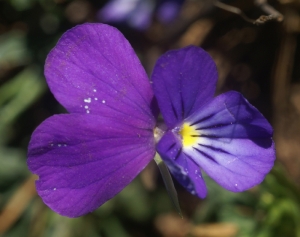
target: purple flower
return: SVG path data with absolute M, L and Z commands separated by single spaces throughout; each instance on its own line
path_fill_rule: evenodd
M 150 26 L 152 19 L 152 15 L 155 11 L 159 20 L 164 23 L 168 23 L 175 19 L 179 12 L 184 0 L 160 0 L 156 3 L 152 0 L 111 0 L 98 12 L 97 16 L 100 20 L 104 22 L 115 23 L 125 23 L 134 28 L 141 30 L 145 30 Z
M 76 217 L 92 211 L 117 194 L 137 176 L 153 158 L 157 150 L 176 179 L 191 193 L 202 198 L 206 196 L 207 190 L 201 174 L 201 168 L 224 188 L 234 192 L 244 191 L 260 183 L 273 166 L 275 155 L 274 144 L 272 140 L 272 128 L 265 118 L 239 93 L 231 91 L 214 97 L 217 80 L 216 66 L 210 56 L 200 48 L 192 46 L 168 52 L 157 61 L 152 75 L 153 89 L 142 66 L 130 44 L 118 30 L 110 26 L 102 24 L 85 24 L 76 27 L 65 33 L 48 56 L 45 65 L 45 75 L 49 86 L 56 99 L 68 110 L 69 114 L 54 115 L 46 120 L 34 131 L 29 145 L 28 158 L 28 165 L 31 171 L 39 176 L 36 185 L 38 193 L 49 207 L 62 215 Z M 155 104 L 156 99 L 167 128 L 160 139 L 156 121 L 157 116 Z

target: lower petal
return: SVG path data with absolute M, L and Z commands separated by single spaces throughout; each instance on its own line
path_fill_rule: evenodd
M 180 132 L 192 138 L 185 138 L 188 142 L 182 144 L 189 144 L 183 147 L 183 151 L 211 177 L 218 183 L 228 190 L 237 192 L 246 190 L 260 183 L 273 166 L 275 158 L 275 146 L 272 139 L 273 131 L 271 126 L 261 113 L 237 92 L 228 92 L 217 97 L 211 102 L 185 120 L 185 127 L 189 126 L 185 133 Z
M 78 217 L 94 210 L 121 191 L 126 186 L 130 183 L 133 179 L 148 163 L 154 157 L 155 151 L 154 147 L 153 130 L 140 129 L 113 119 L 104 118 L 100 116 L 71 114 L 53 116 L 46 120 L 37 128 L 33 134 L 29 145 L 28 158 L 28 165 L 31 171 L 39 176 L 39 180 L 36 183 L 38 193 L 46 204 L 55 211 L 62 215 L 70 217 Z
M 164 135 L 157 145 L 157 150 L 160 155 L 164 161 L 167 165 L 170 171 L 180 184 L 186 188 L 190 193 L 196 195 L 201 198 L 203 198 L 206 196 L 207 192 L 206 186 L 201 173 L 199 165 L 192 160 L 187 154 L 182 151 L 182 145 L 180 139 L 173 132 L 169 131 Z
M 184 152 L 208 174 L 212 178 L 225 189 L 235 192 L 239 192 L 244 191 L 262 182 L 265 176 L 271 169 L 274 163 L 274 144 L 267 149 L 259 146 L 249 139 L 233 139 L 231 140 L 219 138 L 220 139 L 204 139 L 192 148 L 184 149 Z

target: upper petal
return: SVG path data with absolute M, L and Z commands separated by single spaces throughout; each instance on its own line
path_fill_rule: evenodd
M 153 93 L 145 71 L 131 46 L 121 33 L 113 27 L 102 24 L 84 24 L 75 27 L 65 33 L 54 48 L 48 55 L 45 66 L 45 75 L 50 88 L 57 100 L 71 113 L 80 113 L 99 114 L 115 118 L 121 117 L 129 121 L 142 127 L 153 127 L 155 122 L 151 110 L 151 105 L 153 98 Z
M 217 71 L 216 66 L 209 54 L 199 47 L 191 46 L 178 50 L 169 51 L 159 58 L 154 68 L 152 76 L 154 92 L 166 124 L 169 128 L 173 128 L 179 124 L 187 117 L 207 103 L 213 98 L 215 91 L 217 80 Z
M 143 169 L 154 156 L 155 152 L 153 134 L 152 130 L 140 129 L 114 119 L 91 115 L 68 114 L 66 115 L 58 115 L 51 117 L 43 122 L 35 131 L 32 136 L 29 146 L 28 157 L 28 165 L 31 171 L 39 176 L 39 180 L 36 183 L 38 193 L 46 204 L 55 211 L 62 215 L 72 217 L 76 217 L 92 211 L 114 196 L 130 183 L 135 176 Z
M 252 187 L 260 183 L 273 166 L 275 158 L 275 147 L 272 138 L 273 131 L 271 126 L 261 113 L 244 99 L 242 95 L 236 92 L 228 92 L 217 97 L 210 103 L 205 106 L 199 111 L 195 113 L 186 119 L 185 123 L 190 125 L 194 139 L 189 140 L 194 143 L 187 146 L 183 147 L 183 151 L 207 173 L 211 177 L 218 183 L 225 188 L 232 191 L 243 191 Z

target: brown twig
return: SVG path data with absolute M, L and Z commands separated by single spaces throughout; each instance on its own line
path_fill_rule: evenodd
M 16 191 L 5 206 L 0 214 L 0 235 L 4 233 L 13 225 L 23 212 L 28 205 L 28 204 L 36 194 L 35 186 L 34 181 L 38 178 L 35 176 L 30 176 Z
M 255 3 L 260 9 L 270 15 L 267 17 L 272 17 L 272 20 L 277 20 L 279 22 L 283 21 L 284 17 L 281 13 L 274 8 L 268 4 L 267 0 L 255 0 Z
M 257 25 L 261 25 L 269 21 L 273 20 L 282 21 L 284 16 L 268 4 L 266 0 L 255 0 L 255 4 L 260 7 L 263 11 L 269 14 L 270 15 L 263 15 L 261 16 L 257 19 L 252 19 L 248 17 L 247 16 L 242 10 L 236 7 L 223 3 L 219 1 L 214 1 L 214 5 L 219 8 L 230 12 L 238 15 L 248 22 Z

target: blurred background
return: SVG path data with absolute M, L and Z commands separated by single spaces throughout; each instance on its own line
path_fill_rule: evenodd
M 254 0 L 232 1 L 194 0 L 73 0 L 0 0 L 0 237 L 152 237 L 156 236 L 169 237 L 300 237 L 300 37 L 300 0 L 276 0 L 272 1 Z M 49 209 L 36 194 L 34 182 L 35 178 L 28 170 L 26 164 L 27 146 L 32 132 L 43 120 L 52 115 L 65 112 L 48 90 L 43 73 L 43 67 L 46 56 L 64 31 L 84 22 L 104 22 L 118 27 L 131 43 L 150 76 L 155 62 L 160 55 L 169 49 L 180 48 L 191 44 L 200 46 L 207 50 L 217 63 L 219 74 L 217 94 L 230 90 L 240 91 L 246 98 L 262 112 L 274 127 L 274 136 L 277 152 L 277 160 L 274 168 L 262 184 L 242 193 L 232 193 L 223 189 L 206 177 L 209 193 L 206 199 L 201 200 L 191 195 L 175 182 L 184 218 L 177 214 L 168 196 L 156 165 L 152 163 L 127 187 L 119 194 L 92 213 L 76 219 L 71 219 L 60 216 Z

